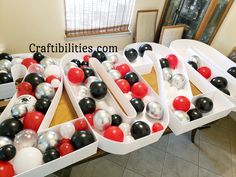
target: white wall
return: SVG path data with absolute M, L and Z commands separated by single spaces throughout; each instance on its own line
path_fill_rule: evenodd
M 82 37 L 74 39 L 68 39 L 70 40 L 64 38 L 64 0 L 10 0 L 0 0 L 0 43 L 3 43 L 9 53 L 19 53 L 28 52 L 28 47 L 30 43 L 35 43 L 38 45 L 44 45 L 48 43 L 58 43 L 73 42 L 77 44 L 88 45 L 117 45 L 121 49 L 126 45 L 132 42 L 132 35 L 127 34 L 119 35 L 111 35 L 92 37 Z M 136 12 L 139 9 L 151 9 L 155 8 L 159 9 L 158 21 L 159 20 L 161 13 L 162 8 L 164 4 L 164 0 L 136 0 L 136 2 L 134 10 L 135 14 L 132 19 L 132 30 L 134 27 Z M 63 54 L 49 54 L 55 56 L 59 56 Z

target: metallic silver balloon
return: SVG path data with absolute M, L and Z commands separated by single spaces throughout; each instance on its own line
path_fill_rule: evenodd
M 150 118 L 157 119 L 159 120 L 163 118 L 163 110 L 162 106 L 157 102 L 153 101 L 151 102 L 149 102 L 146 107 L 146 113 Z
M 38 149 L 39 149 L 43 152 L 45 152 L 46 149 L 50 147 L 54 147 L 58 145 L 59 143 L 60 137 L 58 133 L 54 131 L 48 131 L 44 133 L 39 136 L 38 139 L 37 143 L 38 145 L 37 144 Z
M 189 56 L 188 61 L 189 61 L 195 62 L 199 68 L 200 64 L 200 58 L 198 56 L 194 55 L 190 57 Z
M 5 59 L 1 59 L 3 60 L 0 60 L 0 70 L 7 70 L 9 73 L 11 70 L 11 68 L 12 64 L 9 60 Z
M 107 61 L 109 61 L 113 63 L 114 65 L 116 63 L 118 59 L 117 55 L 113 53 L 109 53 L 107 56 Z
M 179 73 L 179 74 L 172 75 L 174 76 L 172 77 L 171 82 L 172 86 L 176 87 L 177 89 L 181 89 L 185 86 L 186 82 L 186 80 L 184 75 Z
M 55 94 L 55 90 L 54 88 L 51 84 L 44 82 L 42 83 L 41 83 L 37 86 L 35 90 L 35 94 L 36 98 L 40 99 L 41 98 L 46 98 L 51 99 L 53 98 Z
M 114 63 L 113 63 L 110 61 L 105 61 L 101 63 L 103 64 L 103 65 L 106 69 L 106 71 L 110 71 L 110 70 L 114 69 Z
M 172 70 L 169 68 L 164 68 L 162 69 L 163 75 L 164 80 L 169 81 L 171 80 L 172 76 Z
M 112 122 L 111 116 L 107 111 L 103 110 L 100 110 L 96 112 L 93 119 L 94 123 L 94 127 L 98 129 L 99 130 L 103 131 L 104 130 L 111 125 L 111 120 Z
M 67 75 L 70 69 L 73 68 L 78 68 L 78 65 L 73 62 L 70 62 L 66 64 L 64 68 L 64 71 L 66 75 Z
M 122 77 L 121 73 L 118 71 L 114 69 L 113 69 L 109 71 L 109 73 L 114 80 L 121 79 Z
M 21 149 L 28 147 L 32 147 L 37 145 L 38 134 L 33 130 L 29 129 L 25 129 L 21 131 L 15 135 L 14 141 L 14 145 L 16 148 L 18 152 Z
M 186 112 L 182 111 L 175 111 L 174 113 L 177 118 L 178 118 L 181 123 L 185 123 L 190 122 L 190 118 Z
M 27 112 L 27 108 L 25 104 L 20 103 L 18 104 L 13 105 L 13 107 L 11 109 L 11 113 L 12 117 L 19 119 L 20 118 L 24 117 Z
M 12 140 L 4 136 L 0 136 L 0 148 L 4 146 L 9 144 L 12 145 L 13 144 Z
M 19 104 L 24 104 L 26 107 L 28 112 L 29 111 L 34 111 L 35 109 L 35 105 L 37 101 L 37 100 L 34 96 L 30 95 L 29 95 L 25 94 L 27 95 L 22 95 L 19 97 L 17 99 L 16 103 Z
M 54 59 L 50 58 L 45 58 L 41 60 L 40 63 L 44 68 L 45 68 L 50 65 L 56 65 L 56 63 Z
M 0 69 L 0 73 L 8 73 L 8 71 L 4 69 Z
M 77 97 L 78 101 L 86 97 L 89 97 L 90 95 L 90 91 L 86 86 L 80 85 L 79 87 L 78 85 L 78 90 L 76 92 Z
M 95 76 L 89 76 L 85 81 L 84 83 L 87 88 L 90 88 L 91 83 L 95 81 L 96 81 L 100 80 Z

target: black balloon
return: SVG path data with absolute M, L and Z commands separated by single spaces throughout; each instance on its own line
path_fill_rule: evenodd
M 43 155 L 43 161 L 46 163 L 56 159 L 60 157 L 60 153 L 58 152 L 56 148 L 50 147 L 52 148 L 47 148 Z
M 218 89 L 220 90 L 224 93 L 228 95 L 230 95 L 230 94 L 229 90 L 225 88 L 220 88 L 222 89 Z
M 206 113 L 211 111 L 213 108 L 213 103 L 211 99 L 207 97 L 202 97 L 198 98 L 195 102 L 195 105 L 198 110 L 202 113 Z
M 13 82 L 13 79 L 11 74 L 9 73 L 0 73 L 0 84 L 5 84 L 6 83 Z
M 147 44 L 143 44 L 139 47 L 138 52 L 139 50 L 139 54 L 142 58 L 143 56 L 145 51 L 147 50 L 151 50 L 152 52 L 152 48 L 151 45 Z
M 162 70 L 164 68 L 169 68 L 170 65 L 168 60 L 165 58 L 161 58 L 160 61 L 161 66 Z
M 88 79 L 87 78 L 91 76 L 95 76 L 95 73 L 93 69 L 91 68 L 86 67 L 81 69 L 84 71 L 84 76 L 85 74 L 84 80 Z
M 226 88 L 228 83 L 226 79 L 223 77 L 219 77 L 221 76 L 212 78 L 212 80 L 210 81 L 212 85 L 213 85 L 219 89 Z
M 101 51 L 95 51 L 92 53 L 92 57 L 97 58 L 101 63 L 106 60 L 106 55 Z
M 133 123 L 131 127 L 131 135 L 135 138 L 133 139 L 138 139 L 143 137 L 149 135 L 151 131 L 150 132 L 150 128 L 148 124 L 142 121 L 138 121 L 134 123 Z
M 37 111 L 38 111 L 44 114 L 46 114 L 47 111 L 51 103 L 51 100 L 46 98 L 40 98 L 42 99 L 38 99 L 35 105 L 36 112 Z
M 37 85 L 43 82 L 45 82 L 45 81 L 42 75 L 41 75 L 37 73 L 31 73 L 26 76 L 24 81 L 27 82 L 28 82 L 32 85 L 33 89 L 35 89 Z
M 35 52 L 33 56 L 33 57 L 38 63 L 43 59 L 46 57 L 41 53 L 39 52 Z
M 117 115 L 118 114 L 114 114 L 110 117 L 112 118 L 112 122 L 111 125 L 114 126 L 118 126 L 122 123 L 122 119 L 121 116 Z
M 79 149 L 92 143 L 96 140 L 95 139 L 93 135 L 90 131 L 86 130 L 82 130 L 82 131 L 75 132 L 71 138 L 71 143 L 75 149 Z
M 124 55 L 125 53 L 126 58 L 131 62 L 135 61 L 138 55 L 137 51 L 133 48 L 125 50 Z
M 75 63 L 79 68 L 81 65 L 81 64 L 80 60 L 76 59 L 72 59 L 71 62 Z
M 236 78 L 236 67 L 232 67 L 230 68 L 229 68 L 227 72 L 232 75 L 232 76 Z
M 79 105 L 81 109 L 84 114 L 93 113 L 96 109 L 96 105 L 95 101 L 91 98 L 90 97 L 86 97 L 84 98 L 79 101 Z
M 0 61 L 2 59 L 6 59 L 10 61 L 12 60 L 12 56 L 10 54 L 6 53 L 1 53 L 0 56 Z
M 11 139 L 13 139 L 17 133 L 21 131 L 22 129 L 23 131 L 23 125 L 21 121 L 17 119 L 11 118 L 12 119 L 8 119 L 4 121 L 0 124 L 0 136 L 6 136 L 10 138 Z
M 90 86 L 90 92 L 93 97 L 97 99 L 101 99 L 105 97 L 107 93 L 107 88 L 106 84 L 102 81 L 95 81 L 91 83 Z
M 0 148 L 0 161 L 8 161 L 14 158 L 16 154 L 16 149 L 13 145 L 9 144 L 7 145 L 6 145 Z
M 136 73 L 132 72 L 127 73 L 124 77 L 124 79 L 128 81 L 131 87 L 134 83 L 139 82 L 139 79 Z
M 196 63 L 192 61 L 188 61 L 189 66 L 190 64 L 196 71 L 198 68 L 198 67 L 197 63 Z
M 143 101 L 139 98 L 132 98 L 130 101 L 130 102 L 136 111 L 138 113 L 139 113 L 143 112 L 145 105 Z
M 189 116 L 191 121 L 198 119 L 202 117 L 202 113 L 199 111 L 197 110 L 199 109 L 193 108 L 195 109 L 190 109 L 187 113 Z
M 82 61 L 81 64 L 81 66 L 87 66 L 88 67 L 89 66 L 89 62 L 87 61 Z

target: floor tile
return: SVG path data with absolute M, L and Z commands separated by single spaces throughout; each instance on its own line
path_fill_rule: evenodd
M 111 154 L 107 155 L 103 158 L 107 158 L 106 159 L 111 161 L 123 167 L 125 167 L 128 161 L 130 154 L 124 155 L 118 155 Z
M 215 174 L 203 168 L 199 167 L 199 177 L 222 177 L 222 176 Z
M 168 143 L 169 135 L 165 135 L 161 137 L 160 140 L 150 145 L 153 147 L 163 151 L 166 152 Z
M 236 121 L 234 120 L 229 116 L 226 117 L 221 119 L 220 119 L 215 123 L 218 127 L 228 130 L 235 130 L 236 128 Z
M 162 174 L 162 177 L 197 177 L 198 175 L 198 166 L 186 161 L 181 159 L 177 157 L 167 153 Z
M 73 167 L 71 173 L 70 177 L 82 177 L 84 173 L 86 168 L 88 165 L 88 163 L 84 163 L 77 165 Z
M 161 173 L 164 162 L 165 154 L 164 152 L 154 148 L 150 146 L 146 146 L 148 147 L 143 148 L 131 153 L 129 160 L 127 164 L 127 168 L 137 172 L 138 173 L 148 177 L 157 177 L 161 176 Z
M 200 141 L 199 163 L 199 166 L 209 170 L 219 175 L 221 175 L 227 177 L 232 177 L 233 172 L 232 171 L 232 158 L 231 153 L 213 145 L 205 142 L 204 141 Z
M 190 139 L 191 134 L 189 133 L 187 133 L 182 135 L 176 136 L 173 134 L 170 135 L 167 149 L 167 152 L 172 154 L 183 159 L 191 162 L 197 165 L 198 165 L 199 145 L 198 147 L 199 141 L 200 140 L 196 137 L 194 145 L 191 141 L 191 137 Z
M 138 174 L 128 169 L 125 169 L 123 175 L 123 177 L 145 177 L 145 176 Z

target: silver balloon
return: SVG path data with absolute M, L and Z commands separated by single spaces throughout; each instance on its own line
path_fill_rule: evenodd
M 122 77 L 121 73 L 118 71 L 114 69 L 113 69 L 109 71 L 109 73 L 114 80 L 121 79 Z
M 107 61 L 109 61 L 113 63 L 114 64 L 117 62 L 118 58 L 116 54 L 110 53 L 107 55 Z
M 184 75 L 179 73 L 179 74 L 172 75 L 174 76 L 172 77 L 171 82 L 172 86 L 176 87 L 177 89 L 181 89 L 185 86 L 186 82 L 186 80 Z
M 111 116 L 107 111 L 103 110 L 100 110 L 96 112 L 93 119 L 94 123 L 94 127 L 98 129 L 99 130 L 103 131 L 104 130 L 111 125 Z
M 32 147 L 37 145 L 37 141 L 38 137 L 37 133 L 33 130 L 29 129 L 25 129 L 21 131 L 15 135 L 14 141 L 14 145 L 16 148 L 18 152 L 21 149 L 28 147 Z
M 4 69 L 0 69 L 0 73 L 8 73 L 8 71 Z
M 87 88 L 90 88 L 91 83 L 95 81 L 96 81 L 100 80 L 95 76 L 89 76 L 85 81 L 84 83 Z
M 101 63 L 103 64 L 103 65 L 106 69 L 106 71 L 110 71 L 110 70 L 114 69 L 114 63 L 113 63 L 110 61 L 105 61 Z
M 9 73 L 11 70 L 11 68 L 12 64 L 9 60 L 5 59 L 1 59 L 3 60 L 0 60 L 0 70 L 7 70 Z
M 51 147 L 54 147 L 58 145 L 59 143 L 60 137 L 58 133 L 54 131 L 50 131 L 46 132 L 42 134 L 38 137 L 37 145 L 38 149 L 40 149 L 43 153 L 47 148 Z
M 149 102 L 146 107 L 146 113 L 150 118 L 157 119 L 159 120 L 163 118 L 163 110 L 162 106 L 157 102 L 153 101 L 151 102 Z
M 67 75 L 70 69 L 73 68 L 78 68 L 78 65 L 73 62 L 70 62 L 66 64 L 64 68 L 64 71 L 66 75 Z
M 198 56 L 194 55 L 190 57 L 189 56 L 188 61 L 191 61 L 197 64 L 198 68 L 200 65 L 200 58 Z
M 40 63 L 44 68 L 45 68 L 50 65 L 56 65 L 56 63 L 54 59 L 50 58 L 45 58 L 41 60 Z
M 41 98 L 46 98 L 51 99 L 53 98 L 55 94 L 55 90 L 53 86 L 51 84 L 47 83 L 43 82 L 45 83 L 41 83 L 36 87 L 35 94 L 36 98 L 40 99 Z
M 29 111 L 34 111 L 35 109 L 35 105 L 37 101 L 37 100 L 34 96 L 30 95 L 20 95 L 22 96 L 18 97 L 16 103 L 19 104 L 24 104 L 26 107 L 28 112 Z
M 178 118 L 181 123 L 186 123 L 190 121 L 190 118 L 186 112 L 182 111 L 175 111 L 174 113 L 177 118 Z
M 12 145 L 13 144 L 12 140 L 4 136 L 0 136 L 0 148 L 6 145 L 11 144 Z
M 164 80 L 169 81 L 171 80 L 172 76 L 172 70 L 169 68 L 164 68 L 162 69 L 163 75 Z
M 86 87 L 82 85 L 80 85 L 79 87 L 78 85 L 78 90 L 76 92 L 78 101 L 86 97 L 89 97 L 90 95 L 90 90 Z
M 13 105 L 12 109 L 11 107 L 11 113 L 12 117 L 19 119 L 20 118 L 24 117 L 27 112 L 27 107 L 23 104 L 20 103 L 18 104 Z

